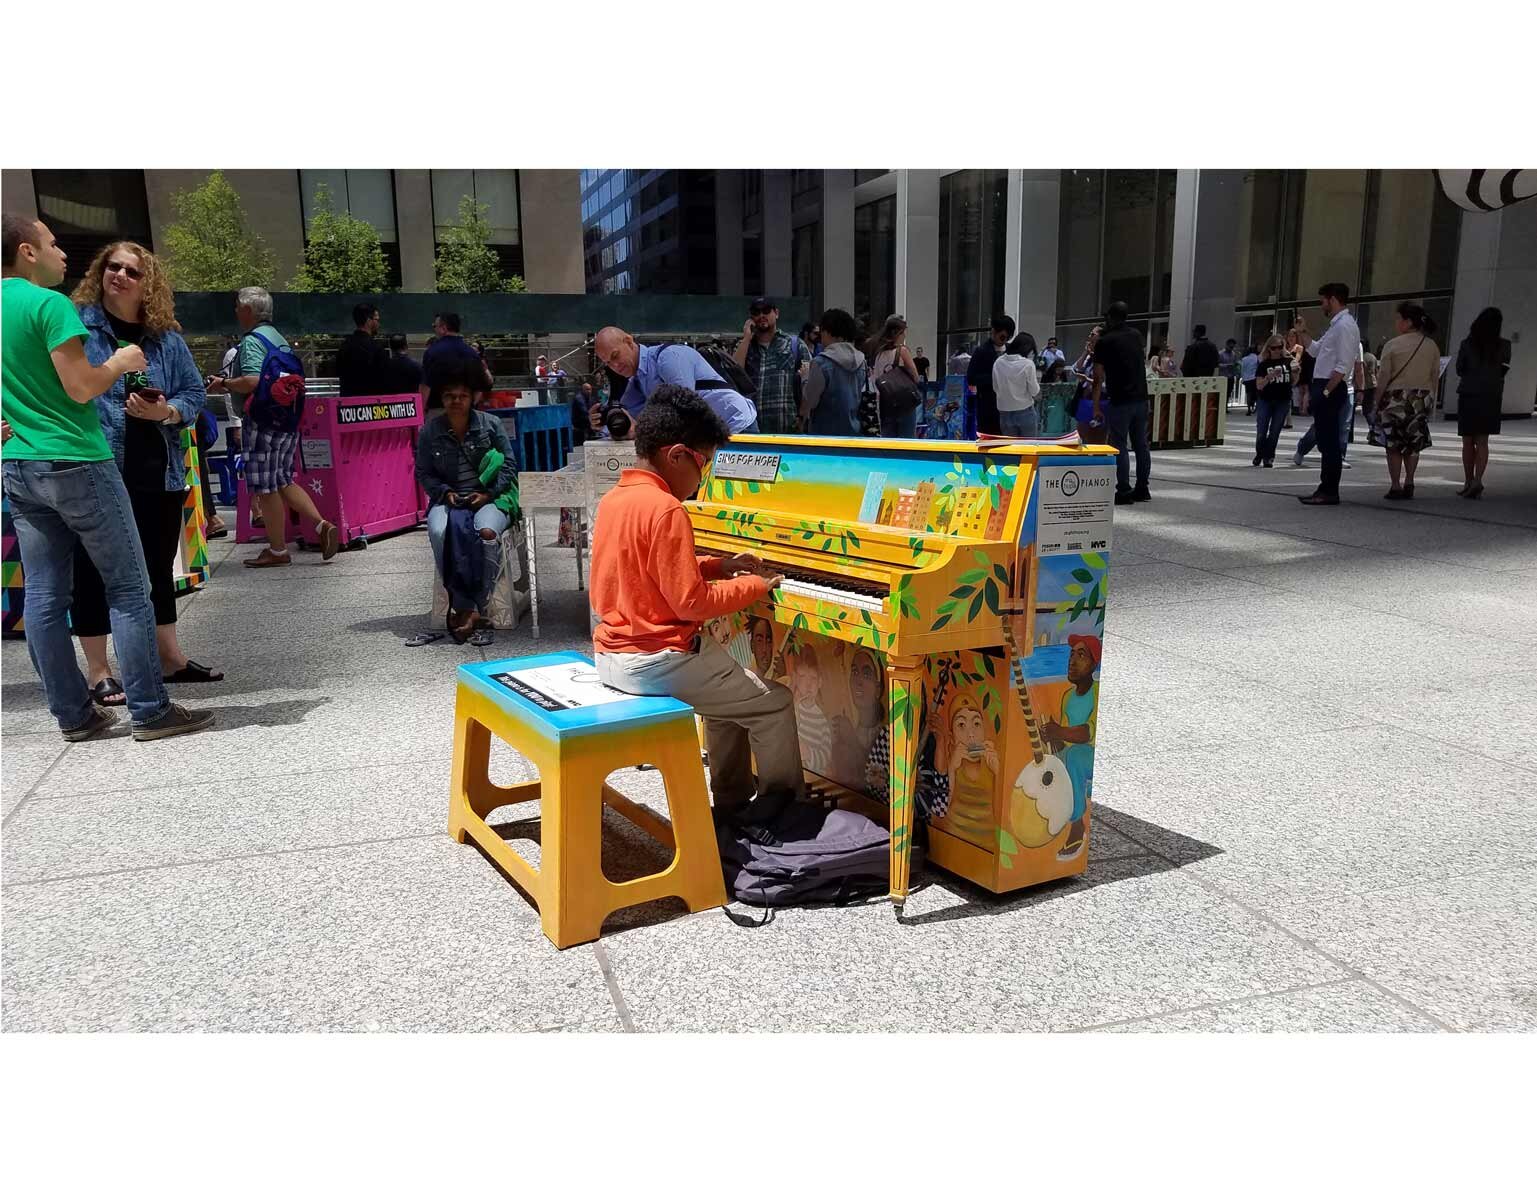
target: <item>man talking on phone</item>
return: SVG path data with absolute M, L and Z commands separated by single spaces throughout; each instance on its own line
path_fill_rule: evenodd
M 4 490 L 12 509 L 25 579 L 25 616 L 28 651 L 64 740 L 74 742 L 90 738 L 115 724 L 115 714 L 94 704 L 77 661 L 67 618 L 73 595 L 73 554 L 81 543 L 104 581 L 112 631 L 135 740 L 152 740 L 197 731 L 213 723 L 214 713 L 188 710 L 171 702 L 163 683 L 148 577 L 130 500 L 104 435 L 94 400 L 126 373 L 146 371 L 145 353 L 136 345 L 123 346 L 97 367 L 86 356 L 87 331 L 69 298 L 51 289 L 64 280 L 66 257 L 48 227 L 35 218 L 3 214 L 3 377 L 0 394 L 11 435 L 3 443 Z

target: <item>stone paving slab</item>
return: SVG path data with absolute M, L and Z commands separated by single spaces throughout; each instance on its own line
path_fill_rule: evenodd
M 528 1032 L 584 1022 L 612 1029 L 613 1003 L 590 946 L 562 954 L 539 933 L 537 915 L 514 890 L 443 834 L 413 840 L 240 859 L 94 879 L 5 888 L 4 1011 L 7 1031 L 310 1032 Z
M 1434 1033 L 1442 1027 L 1368 983 L 1352 979 L 1192 1010 L 1161 1015 L 1104 1027 L 1107 1032 L 1128 1033 Z

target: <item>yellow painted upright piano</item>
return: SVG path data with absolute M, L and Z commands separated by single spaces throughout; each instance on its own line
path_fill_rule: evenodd
M 1080 873 L 1087 865 L 1102 634 L 1107 601 L 1115 459 L 1111 447 L 1042 442 L 953 442 L 742 435 L 716 454 L 697 498 L 687 504 L 701 553 L 756 553 L 784 575 L 784 584 L 759 606 L 713 623 L 708 632 L 747 668 L 785 683 L 794 695 L 804 765 L 813 794 L 827 801 L 883 812 L 891 830 L 891 895 L 899 914 L 908 892 L 910 851 L 917 821 L 926 823 L 929 861 L 998 893 Z

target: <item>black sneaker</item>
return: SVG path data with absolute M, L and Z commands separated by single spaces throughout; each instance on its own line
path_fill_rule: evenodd
M 1135 502 L 1135 497 L 1133 492 L 1129 491 L 1116 491 L 1113 502 L 1117 505 L 1128 505 Z
M 117 721 L 117 714 L 110 710 L 93 705 L 91 717 L 83 724 L 72 729 L 61 730 L 62 737 L 68 742 L 80 742 L 91 738 L 115 725 Z
M 1132 493 L 1132 499 L 1136 502 L 1150 502 L 1151 498 L 1149 490 L 1147 485 L 1143 484 L 1137 486 Z
M 206 728 L 214 722 L 215 716 L 213 711 L 188 709 L 174 702 L 164 715 L 152 721 L 134 725 L 132 735 L 135 741 L 156 740 L 196 732 Z

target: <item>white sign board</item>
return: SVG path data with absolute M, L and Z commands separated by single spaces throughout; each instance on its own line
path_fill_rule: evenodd
M 508 672 L 495 678 L 511 689 L 547 709 L 584 707 L 633 699 L 631 695 L 610 687 L 600 681 L 595 667 L 588 663 L 578 662 Z
M 745 481 L 774 482 L 780 469 L 781 454 L 720 450 L 714 456 L 713 473 L 716 478 Z
M 1111 515 L 1115 486 L 1114 465 L 1095 465 L 1053 464 L 1048 462 L 1040 468 L 1038 495 L 1037 552 L 1042 557 L 1062 554 L 1109 553 L 1111 540 Z
M 622 472 L 635 466 L 636 456 L 633 441 L 588 442 L 584 447 L 584 468 L 587 484 L 587 497 L 588 511 L 593 512 L 601 498 L 616 485 Z
M 332 449 L 330 440 L 325 438 L 304 438 L 301 442 L 301 458 L 304 470 L 311 471 L 333 469 Z

